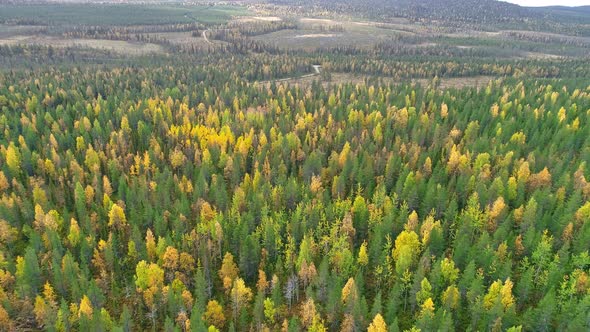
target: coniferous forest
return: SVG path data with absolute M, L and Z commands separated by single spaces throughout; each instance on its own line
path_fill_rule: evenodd
M 302 28 L 300 7 L 280 4 L 227 7 L 223 6 L 186 13 L 169 8 L 151 24 L 138 14 L 130 25 L 118 24 L 114 15 L 106 25 L 19 19 L 34 7 L 7 5 L 13 16 L 0 23 L 0 37 L 33 27 L 37 39 L 77 40 L 77 45 L 0 44 L 0 331 L 330 331 L 589 331 L 590 321 L 590 60 L 581 55 L 590 44 L 583 37 L 533 30 L 510 34 L 509 40 L 446 35 L 460 29 L 474 33 L 471 19 L 466 27 L 432 22 L 433 33 L 382 40 L 374 45 L 311 45 L 284 49 L 285 34 L 316 29 L 322 34 L 357 34 L 350 22 Z M 95 47 L 83 39 L 158 46 L 166 53 L 133 54 Z M 229 18 L 244 12 L 263 13 L 266 7 L 288 17 L 279 22 Z M 526 57 L 541 48 L 562 52 L 558 57 Z M 184 34 L 195 43 L 178 43 L 171 35 Z M 406 23 L 409 30 L 425 25 L 423 19 Z M 546 29 L 573 27 L 557 20 Z M 217 11 L 214 17 L 202 14 L 203 10 Z M 312 7 L 325 13 L 333 7 Z M 256 38 L 280 33 L 282 37 Z M 473 48 L 455 47 L 469 42 Z

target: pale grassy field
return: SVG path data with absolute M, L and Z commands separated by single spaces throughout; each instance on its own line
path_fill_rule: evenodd
M 156 53 L 160 54 L 165 53 L 164 48 L 158 44 L 134 42 L 115 40 L 93 39 L 70 39 L 57 37 L 38 35 L 15 35 L 15 36 L 0 38 L 0 45 L 35 45 L 50 46 L 59 48 L 76 47 L 96 49 L 105 50 L 124 55 L 144 55 Z

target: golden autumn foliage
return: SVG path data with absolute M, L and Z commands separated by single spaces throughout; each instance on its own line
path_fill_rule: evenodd
M 513 306 L 515 302 L 514 296 L 512 294 L 512 290 L 513 284 L 509 278 L 503 283 L 499 280 L 495 281 L 489 288 L 488 293 L 484 296 L 483 301 L 484 307 L 489 310 L 498 305 L 500 305 L 503 310 L 506 311 L 510 310 Z
M 551 175 L 546 166 L 545 168 L 538 173 L 533 174 L 529 176 L 528 180 L 528 184 L 529 186 L 532 190 L 537 189 L 541 187 L 546 187 L 551 186 L 552 182 L 551 181 Z
M 435 309 L 433 301 L 431 298 L 427 298 L 421 306 L 420 317 L 426 317 L 433 318 Z
M 361 266 L 367 266 L 369 259 L 367 251 L 367 243 L 365 242 L 364 241 L 359 250 L 357 261 Z
M 234 261 L 233 255 L 228 252 L 224 256 L 221 267 L 219 271 L 219 276 L 223 283 L 223 286 L 226 291 L 230 290 L 233 284 L 234 280 L 238 277 L 239 271 L 237 266 Z
M 127 220 L 125 214 L 125 213 L 121 207 L 117 204 L 113 204 L 109 213 L 109 221 L 108 225 L 117 228 L 122 228 L 126 226 L 127 224 Z
M 358 293 L 355 282 L 353 278 L 349 278 L 342 290 L 341 299 L 341 301 L 345 304 L 353 303 L 357 301 L 359 296 Z
M 449 113 L 448 106 L 446 103 L 442 103 L 441 106 L 440 115 L 443 119 L 447 118 Z
M 225 317 L 223 312 L 223 308 L 218 302 L 214 300 L 210 300 L 207 305 L 205 312 L 203 315 L 203 319 L 207 324 L 212 325 L 219 329 L 223 329 L 225 325 Z
M 499 218 L 503 215 L 506 208 L 506 204 L 503 197 L 501 196 L 496 199 L 492 205 L 487 208 L 487 214 L 489 218 L 487 226 L 488 231 L 494 231 L 496 228 L 499 221 Z
M 408 219 L 404 227 L 404 229 L 408 232 L 416 232 L 417 230 L 418 225 L 419 221 L 418 214 L 415 212 L 417 211 L 412 211 L 408 217 Z
M 135 284 L 137 287 L 143 294 L 146 305 L 151 306 L 155 304 L 155 298 L 161 291 L 164 286 L 164 272 L 156 263 L 148 263 L 142 260 L 136 265 L 136 273 Z
M 388 331 L 387 329 L 387 325 L 384 320 L 382 316 L 378 313 L 374 318 L 370 325 L 369 326 L 367 332 L 384 332 Z
M 9 183 L 7 178 L 4 173 L 0 169 L 0 193 L 1 193 L 5 191 L 9 188 Z
M 150 260 L 153 261 L 156 257 L 157 254 L 156 249 L 156 244 L 154 236 L 151 230 L 149 228 L 146 233 L 145 244 L 146 242 L 146 248 L 147 254 Z
M 469 154 L 462 154 L 457 146 L 453 145 L 448 158 L 447 165 L 447 172 L 454 173 L 466 171 L 469 165 L 471 158 Z
M 172 246 L 168 246 L 165 251 L 162 257 L 163 265 L 164 268 L 171 270 L 176 270 L 178 266 L 179 262 L 179 257 L 178 250 Z
M 21 169 L 21 158 L 19 149 L 13 144 L 11 143 L 8 147 L 6 151 L 6 158 L 5 160 L 8 167 L 12 175 L 15 176 L 19 174 Z
M 410 267 L 414 263 L 417 258 L 420 251 L 420 242 L 416 233 L 412 231 L 402 231 L 398 236 L 395 241 L 395 245 L 392 254 L 393 259 L 396 263 L 396 268 L 400 274 L 401 273 Z
M 573 59 L 478 61 L 472 59 L 492 48 L 468 50 L 454 47 L 413 47 L 424 37 L 424 31 L 363 49 L 338 47 L 344 53 L 336 57 L 321 50 L 284 54 L 260 41 L 268 33 L 293 34 L 303 27 L 283 15 L 280 21 L 237 19 L 213 25 L 192 18 L 193 7 L 180 24 L 94 27 L 73 24 L 63 31 L 65 38 L 127 41 L 157 47 L 175 56 L 149 55 L 139 63 L 109 51 L 91 52 L 93 57 L 109 56 L 108 65 L 94 66 L 86 49 L 54 47 L 51 65 L 0 72 L 0 330 L 33 330 L 276 331 L 490 330 L 495 331 L 588 330 L 586 307 L 589 292 L 590 190 L 587 167 L 590 88 L 580 79 L 590 72 L 590 63 Z M 49 47 L 0 46 L 0 65 L 19 66 Z M 526 43 L 539 43 L 538 36 L 511 31 L 502 35 Z M 321 62 L 321 74 L 302 80 L 283 79 L 307 73 L 315 62 Z M 193 35 L 187 43 L 169 44 L 160 39 L 170 35 Z M 572 38 L 566 50 L 574 54 L 585 50 Z M 341 27 L 319 24 L 315 29 L 345 33 Z M 565 35 L 572 26 L 543 25 Z M 212 41 L 203 47 L 196 45 L 203 31 Z M 259 7 L 230 6 L 231 11 L 251 11 Z M 84 59 L 84 65 L 68 68 L 68 62 Z M 436 52 L 438 57 L 427 60 L 423 52 Z M 199 59 L 184 52 L 192 46 Z M 229 10 L 215 5 L 207 11 Z M 382 29 L 372 24 L 364 30 Z M 427 33 L 447 29 L 442 25 Z
M 13 324 L 6 309 L 2 306 L 0 306 L 0 326 L 1 328 L 6 330 L 9 331 L 13 328 Z
M 93 308 L 91 303 L 89 299 L 86 295 L 84 295 L 81 300 L 80 302 L 78 314 L 81 318 L 83 316 L 89 319 L 92 317 L 93 312 Z
M 76 220 L 72 218 L 70 222 L 70 224 L 68 238 L 70 245 L 73 247 L 77 246 L 80 242 L 81 238 L 80 231 L 80 229 Z
M 250 288 L 246 286 L 244 280 L 240 278 L 238 278 L 233 282 L 233 286 L 231 290 L 230 295 L 233 307 L 235 312 L 239 312 L 243 308 L 248 305 L 251 300 L 253 296 L 252 292 Z
M 263 293 L 266 292 L 267 288 L 269 287 L 269 283 L 267 279 L 266 274 L 263 270 L 258 270 L 258 280 L 256 285 L 258 291 Z
M 314 300 L 312 298 L 308 298 L 307 300 L 302 303 L 300 311 L 301 320 L 304 327 L 310 328 L 313 324 L 317 316 L 317 312 Z
M 580 224 L 588 222 L 589 219 L 590 221 L 590 202 L 586 202 L 585 204 L 576 211 L 575 216 L 576 219 Z
M 435 230 L 441 233 L 442 235 L 442 228 L 441 223 L 439 220 L 435 221 L 433 216 L 431 215 L 430 214 L 422 224 L 420 228 L 420 234 L 422 238 L 422 245 L 428 245 L 429 241 L 430 241 L 431 233 Z
M 34 309 L 35 318 L 39 326 L 42 327 L 46 324 L 48 312 L 48 307 L 45 301 L 41 296 L 37 296 L 35 300 Z

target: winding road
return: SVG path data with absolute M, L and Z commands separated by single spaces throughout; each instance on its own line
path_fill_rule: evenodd
M 203 30 L 202 35 L 204 39 L 207 43 L 212 45 L 213 44 L 208 38 L 206 34 L 206 33 L 210 31 L 210 29 L 208 29 L 204 31 Z
M 314 69 L 314 73 L 304 75 L 297 77 L 291 77 L 273 80 L 263 81 L 257 83 L 261 84 L 267 84 L 273 82 L 284 82 L 292 80 L 301 79 L 317 76 L 321 74 L 321 65 L 312 65 L 313 69 Z M 211 29 L 208 29 L 202 32 L 202 36 L 206 43 L 210 45 L 214 45 L 214 43 L 210 41 L 208 37 L 207 36 L 207 32 L 211 32 Z M 187 14 L 185 14 L 186 17 L 191 17 Z M 196 23 L 196 19 L 193 18 L 195 21 Z
M 204 37 L 205 42 L 211 45 L 215 44 L 209 40 L 206 34 L 208 32 L 212 30 L 210 29 L 208 29 L 202 32 L 203 39 Z M 198 23 L 198 20 L 187 13 L 184 16 L 191 19 L 195 22 Z

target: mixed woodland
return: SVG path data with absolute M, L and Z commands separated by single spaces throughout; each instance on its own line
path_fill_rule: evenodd
M 384 42 L 372 48 L 344 47 L 288 51 L 250 37 L 297 28 L 295 21 L 224 24 L 172 23 L 162 20 L 160 25 L 73 26 L 50 32 L 72 37 L 156 42 L 166 46 L 175 56 L 118 57 L 108 51 L 24 45 L 0 45 L 0 330 L 13 331 L 479 331 L 589 331 L 590 325 L 590 64 L 584 56 L 553 59 L 498 58 L 496 44 L 478 50 L 438 47 L 419 48 Z M 547 42 L 566 50 L 590 47 L 583 41 L 513 32 L 513 45 L 536 50 Z M 173 44 L 152 34 L 165 31 L 209 36 L 213 43 L 207 47 Z M 490 81 L 482 85 L 444 86 L 445 80 L 484 76 Z M 323 72 L 302 83 L 290 78 L 313 74 L 317 63 Z M 331 80 L 342 73 L 361 80 Z M 422 42 L 401 35 L 404 45 Z

